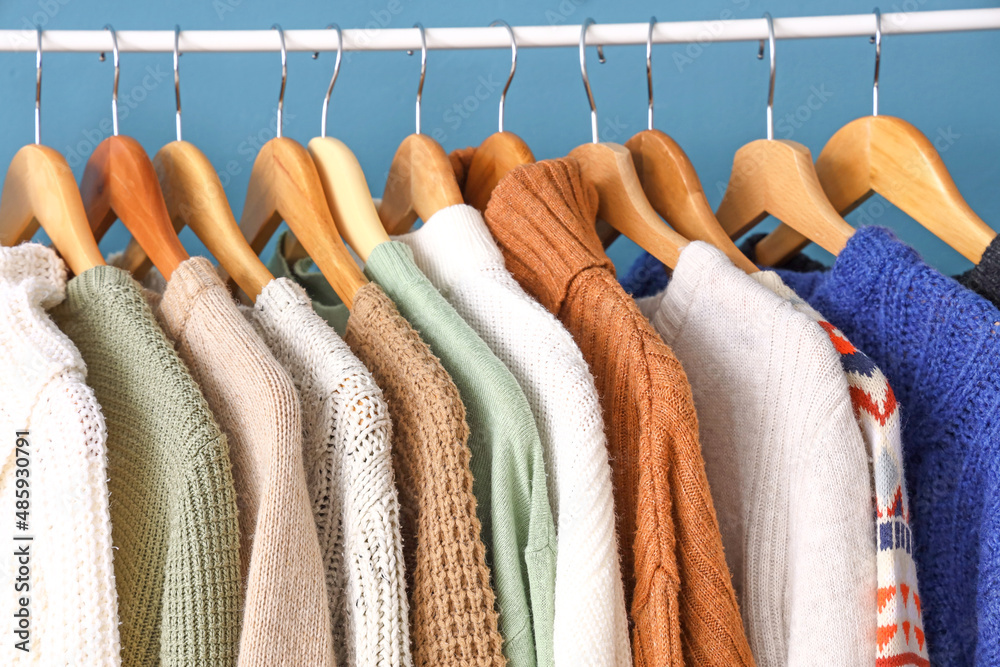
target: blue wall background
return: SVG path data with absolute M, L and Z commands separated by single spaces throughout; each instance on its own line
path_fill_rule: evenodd
M 644 22 L 654 13 L 661 21 L 759 17 L 766 9 L 776 17 L 871 12 L 873 1 L 706 0 L 696 3 L 662 3 L 643 0 L 508 0 L 422 3 L 415 0 L 372 0 L 350 3 L 232 0 L 173 0 L 168 3 L 128 0 L 2 0 L 0 22 L 4 28 L 99 29 L 107 22 L 123 29 L 253 29 L 265 29 L 277 21 L 286 29 L 320 28 L 334 20 L 344 28 L 405 28 L 420 20 L 427 26 L 479 26 L 501 17 L 512 24 L 580 24 L 588 15 L 599 22 Z M 994 226 L 1000 225 L 1000 138 L 998 78 L 1000 74 L 1000 34 L 994 31 L 940 35 L 888 36 L 883 41 L 880 112 L 903 117 L 934 138 L 953 177 L 973 209 Z M 735 150 L 764 133 L 768 66 L 755 58 L 756 43 L 654 46 L 653 63 L 657 127 L 674 136 L 692 158 L 713 207 L 721 199 Z M 199 146 L 222 174 L 232 206 L 238 217 L 257 146 L 273 135 L 280 70 L 278 54 L 189 54 L 180 61 L 185 138 Z M 849 120 L 870 113 L 874 49 L 865 38 L 779 41 L 775 103 L 776 137 L 795 139 L 817 154 L 828 137 Z M 346 141 L 359 156 L 374 194 L 379 194 L 396 146 L 413 128 L 413 104 L 419 69 L 419 58 L 393 52 L 347 54 L 331 103 L 329 133 Z M 508 94 L 506 128 L 523 136 L 539 159 L 560 156 L 590 138 L 588 107 L 581 84 L 576 48 L 521 50 L 517 75 Z M 435 134 L 447 149 L 477 144 L 495 129 L 498 98 L 510 64 L 508 50 L 430 52 L 423 107 L 424 132 Z M 48 53 L 44 60 L 43 142 L 64 152 L 80 177 L 86 158 L 109 126 L 113 65 L 91 54 Z M 151 154 L 175 137 L 171 54 L 122 54 L 120 131 L 138 139 Z M 607 47 L 607 63 L 599 66 L 591 48 L 589 68 L 604 140 L 623 141 L 646 126 L 644 46 Z M 7 164 L 17 149 L 33 140 L 34 53 L 0 54 L 0 164 Z M 290 53 L 284 133 L 304 143 L 318 134 L 322 98 L 333 67 L 332 53 L 313 61 L 307 53 Z M 969 262 L 876 196 L 848 218 L 854 223 L 871 222 L 888 225 L 944 272 L 964 271 Z M 987 7 L 995 3 L 972 0 L 896 0 L 881 6 L 882 12 Z M 639 251 L 623 238 L 612 247 L 613 259 L 623 269 Z M 119 222 L 101 244 L 107 252 L 124 247 L 128 234 Z M 191 253 L 205 251 L 189 229 L 181 237 Z

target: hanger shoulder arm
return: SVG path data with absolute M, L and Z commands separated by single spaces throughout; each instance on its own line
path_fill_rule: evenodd
M 494 189 L 501 179 L 511 170 L 521 165 L 533 163 L 535 159 L 529 147 L 519 136 L 510 132 L 498 132 L 489 136 L 474 152 L 465 181 L 464 196 L 467 203 L 484 212 Z
M 378 213 L 387 234 L 394 235 L 405 233 L 417 218 L 427 220 L 437 211 L 452 205 L 465 203 L 448 156 L 437 142 L 427 135 L 413 134 L 404 139 L 397 151 L 391 164 Z

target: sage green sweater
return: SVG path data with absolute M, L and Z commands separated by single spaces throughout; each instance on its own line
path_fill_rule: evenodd
M 549 503 L 541 443 L 530 407 L 515 377 L 415 265 L 410 247 L 394 241 L 378 245 L 369 257 L 364 272 L 381 287 L 438 358 L 457 386 L 466 411 L 474 493 L 498 606 L 504 654 L 510 667 L 552 666 L 556 535 Z M 302 281 L 318 313 L 335 327 L 346 326 L 347 312 L 321 274 L 296 270 L 291 277 Z M 269 263 L 275 275 L 292 273 L 291 268 L 278 258 Z M 538 634 L 535 628 L 547 628 Z
M 87 366 L 87 380 L 102 408 L 107 428 L 108 467 L 115 577 L 119 603 L 122 664 L 148 666 L 235 665 L 239 638 L 240 574 L 237 508 L 226 441 L 195 382 L 159 327 L 138 285 L 126 272 L 108 265 L 88 270 L 67 283 L 67 300 L 52 310 L 52 317 L 78 348 Z

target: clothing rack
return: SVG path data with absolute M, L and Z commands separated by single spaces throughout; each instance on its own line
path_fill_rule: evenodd
M 881 14 L 883 35 L 894 35 L 988 30 L 1000 30 L 1000 9 L 894 12 Z M 727 19 L 733 11 L 723 11 L 718 20 L 657 22 L 651 36 L 653 43 L 695 43 L 762 40 L 768 37 L 767 22 L 763 19 Z M 775 39 L 797 39 L 868 36 L 875 33 L 875 16 L 870 14 L 774 18 Z M 180 34 L 179 47 L 181 52 L 276 52 L 280 50 L 279 38 L 275 30 L 185 30 Z M 414 28 L 389 28 L 396 18 L 387 8 L 384 17 L 373 18 L 367 27 L 343 30 L 343 50 L 348 51 L 420 50 L 421 46 L 419 31 Z M 426 37 L 427 49 L 465 49 L 510 48 L 510 36 L 504 26 L 491 27 L 427 28 Z M 112 50 L 111 34 L 104 30 L 48 30 L 43 33 L 43 50 L 47 52 L 103 52 Z M 552 26 L 521 26 L 513 28 L 518 48 L 566 47 L 579 45 L 581 17 L 578 23 Z M 647 43 L 648 22 L 593 25 L 588 32 L 588 45 L 638 45 Z M 119 51 L 124 52 L 148 52 L 171 53 L 174 48 L 174 30 L 117 30 Z M 332 29 L 285 30 L 287 51 L 336 51 L 338 38 Z M 37 45 L 36 29 L 26 17 L 23 29 L 0 30 L 0 52 L 35 52 Z

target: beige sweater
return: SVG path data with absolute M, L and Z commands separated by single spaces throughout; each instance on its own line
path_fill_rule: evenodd
M 330 667 L 335 664 L 324 569 L 302 461 L 302 424 L 298 397 L 291 379 L 233 302 L 212 265 L 205 258 L 193 258 L 181 264 L 171 277 L 157 309 L 158 318 L 197 382 L 228 439 L 239 512 L 241 570 L 245 594 L 239 652 L 239 667 L 279 665 Z

